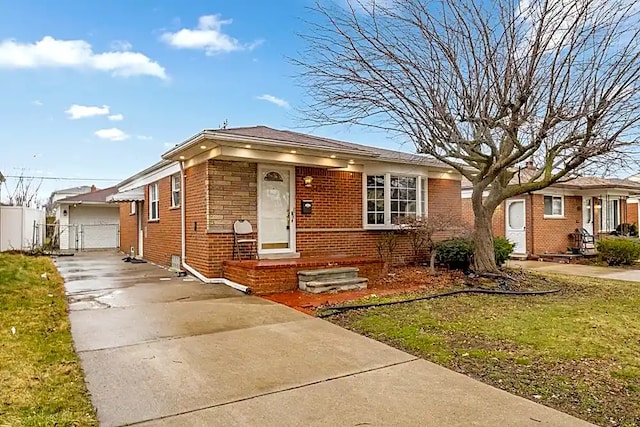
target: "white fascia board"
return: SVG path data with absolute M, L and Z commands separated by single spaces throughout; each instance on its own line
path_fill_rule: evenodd
M 142 174 L 136 177 L 125 185 L 118 187 L 119 192 L 123 192 L 135 189 L 136 188 L 142 187 L 168 176 L 176 174 L 180 172 L 180 167 L 178 162 L 172 162 L 153 170 L 145 174 Z

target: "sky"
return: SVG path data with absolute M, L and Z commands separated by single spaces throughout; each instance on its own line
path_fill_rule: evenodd
M 311 0 L 254 1 L 244 0 L 168 0 L 142 1 L 0 0 L 0 172 L 7 176 L 16 175 L 75 178 L 71 180 L 44 180 L 40 190 L 43 199 L 53 190 L 88 184 L 106 188 L 160 160 L 162 152 L 203 129 L 219 128 L 226 119 L 229 127 L 264 125 L 396 149 L 410 149 L 381 135 L 352 128 L 308 128 L 298 109 L 305 104 L 304 90 L 295 77 L 299 70 L 289 62 L 304 46 L 297 34 L 305 32 Z M 16 182 L 8 177 L 9 191 Z M 2 196 L 6 200 L 7 187 L 2 187 Z

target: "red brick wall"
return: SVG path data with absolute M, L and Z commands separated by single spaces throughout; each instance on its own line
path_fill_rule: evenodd
M 428 181 L 428 216 L 448 217 L 454 225 L 459 225 L 461 222 L 461 212 L 462 208 L 461 189 L 461 182 L 456 180 L 434 179 L 429 178 Z
M 492 218 L 493 232 L 494 236 L 505 236 L 505 215 L 504 208 L 505 204 L 503 201 L 496 209 Z M 467 228 L 473 228 L 475 222 L 471 198 L 466 198 L 461 201 L 462 209 L 461 224 Z
M 634 224 L 638 225 L 638 203 L 626 203 L 627 208 L 626 221 L 627 223 Z
M 556 253 L 564 253 L 572 243 L 568 235 L 578 228 L 582 227 L 582 197 L 578 196 L 564 196 L 564 218 L 544 218 L 544 195 L 537 195 L 532 195 L 532 228 L 535 232 L 531 246 L 531 251 L 533 254 Z
M 158 180 L 159 202 L 159 220 L 155 221 L 149 221 L 149 203 L 144 204 L 145 235 L 144 240 L 144 258 L 157 264 L 167 266 L 171 265 L 171 255 L 181 255 L 181 213 L 179 207 L 175 208 L 171 207 L 171 177 L 169 176 Z M 149 184 L 145 188 L 145 200 L 149 202 Z
M 138 213 L 131 215 L 130 212 L 130 202 L 119 203 L 120 223 L 120 251 L 129 254 L 131 246 L 134 246 L 136 255 L 138 254 Z
M 185 251 L 186 263 L 207 277 L 220 277 L 213 269 L 211 262 L 210 237 L 207 232 L 207 218 L 206 209 L 209 186 L 207 179 L 207 173 L 208 163 L 203 163 L 185 170 L 184 196 L 185 198 Z
M 362 228 L 362 199 L 363 195 L 362 174 L 354 172 L 332 171 L 320 168 L 302 167 L 296 167 L 296 219 L 297 228 L 303 229 L 308 228 L 314 229 L 323 228 Z M 301 210 L 301 200 L 313 200 L 312 213 L 302 215 Z M 305 176 L 313 176 L 312 187 L 305 187 L 303 180 Z

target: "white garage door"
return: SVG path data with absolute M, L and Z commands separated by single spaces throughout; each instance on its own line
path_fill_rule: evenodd
M 82 250 L 89 249 L 100 249 L 117 248 L 119 245 L 119 209 L 117 205 L 99 206 L 80 205 L 70 207 L 69 212 L 69 224 L 75 226 L 77 231 L 78 249 Z
M 80 245 L 81 249 L 99 249 L 114 248 L 118 247 L 118 240 L 119 224 L 81 224 L 80 229 Z

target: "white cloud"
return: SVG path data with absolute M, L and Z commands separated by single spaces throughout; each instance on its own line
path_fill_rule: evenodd
M 74 120 L 91 117 L 108 115 L 110 108 L 108 105 L 98 106 L 82 106 L 84 105 L 73 104 L 64 112 L 69 115 L 69 119 Z
M 142 53 L 125 51 L 115 51 L 99 53 L 94 53 L 90 44 L 83 40 L 57 40 L 50 36 L 46 36 L 34 43 L 22 43 L 9 39 L 0 42 L 0 68 L 15 68 L 22 69 L 45 68 L 67 68 L 90 69 L 109 72 L 114 76 L 125 77 L 143 75 L 153 76 L 163 79 L 167 79 L 166 71 L 163 67 Z
M 152 140 L 153 138 L 152 136 L 138 135 L 135 137 L 139 140 Z
M 125 40 L 115 40 L 110 43 L 110 48 L 115 51 L 130 51 L 133 47 L 131 43 Z
M 269 94 L 264 94 L 259 96 L 258 95 L 257 99 L 266 101 L 274 104 L 280 107 L 289 109 L 290 107 L 289 103 L 285 100 L 274 96 Z
M 34 100 L 33 102 L 32 100 L 32 105 L 37 106 L 35 107 L 40 107 L 44 106 L 44 103 L 42 101 L 38 100 Z
M 122 121 L 124 118 L 123 114 L 113 114 L 106 117 L 111 121 Z
M 177 144 L 172 142 L 164 142 L 163 145 L 165 148 L 170 149 L 176 146 L 177 146 Z
M 223 52 L 230 52 L 244 50 L 251 50 L 260 45 L 263 41 L 258 40 L 248 44 L 242 43 L 236 39 L 222 32 L 222 26 L 233 23 L 231 19 L 222 20 L 220 15 L 206 15 L 199 18 L 197 27 L 194 29 L 181 29 L 174 33 L 169 32 L 165 33 L 161 36 L 161 40 L 176 48 L 183 49 L 191 49 L 204 50 L 208 56 Z
M 110 128 L 108 129 L 100 129 L 94 133 L 97 137 L 108 140 L 113 141 L 122 141 L 127 139 L 131 136 L 121 130 L 117 128 Z

